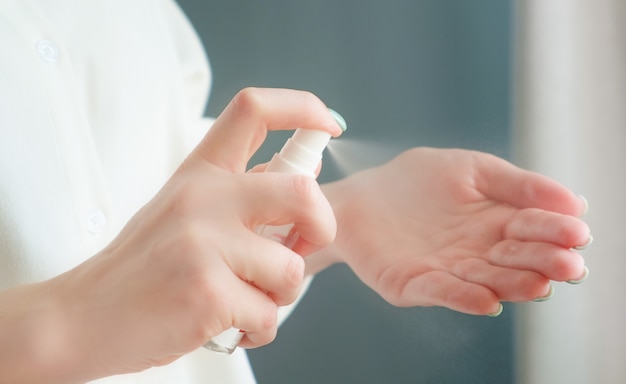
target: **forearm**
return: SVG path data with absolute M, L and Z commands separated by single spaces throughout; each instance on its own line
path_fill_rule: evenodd
M 0 292 L 0 382 L 13 383 L 65 383 L 80 382 L 84 377 L 76 360 L 77 353 L 71 341 L 71 326 L 65 319 L 59 304 L 50 291 L 51 282 L 46 282 L 18 287 Z

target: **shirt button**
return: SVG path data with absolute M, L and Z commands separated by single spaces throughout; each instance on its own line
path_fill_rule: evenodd
M 107 223 L 106 217 L 102 211 L 98 209 L 91 209 L 84 213 L 84 221 L 85 227 L 88 232 L 92 234 L 96 234 L 100 233 L 104 230 Z
M 57 46 L 53 42 L 46 40 L 40 40 L 36 45 L 36 49 L 39 56 L 42 60 L 46 62 L 53 63 L 57 61 L 59 57 L 59 50 Z

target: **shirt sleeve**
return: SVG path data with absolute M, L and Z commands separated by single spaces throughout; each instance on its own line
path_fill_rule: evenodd
M 177 74 L 181 77 L 179 82 L 183 88 L 181 92 L 191 120 L 187 134 L 186 142 L 189 150 L 194 147 L 212 126 L 214 119 L 204 116 L 212 84 L 212 73 L 209 60 L 201 40 L 190 21 L 175 0 L 160 0 L 165 3 L 165 7 L 160 7 L 166 25 L 169 29 L 168 40 L 176 54 Z

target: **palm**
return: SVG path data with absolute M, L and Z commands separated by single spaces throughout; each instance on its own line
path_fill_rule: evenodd
M 581 213 L 581 201 L 564 188 L 543 176 L 521 170 L 493 156 L 470 151 L 423 149 L 408 151 L 383 167 L 359 173 L 335 185 L 354 192 L 346 195 L 335 204 L 339 227 L 337 247 L 343 258 L 363 281 L 392 303 L 398 305 L 443 305 L 463 312 L 481 314 L 490 313 L 499 307 L 497 301 L 525 301 L 545 295 L 549 290 L 549 280 L 570 280 L 580 276 L 583 263 L 580 256 L 573 256 L 569 248 L 585 243 L 588 233 L 586 225 L 573 216 Z

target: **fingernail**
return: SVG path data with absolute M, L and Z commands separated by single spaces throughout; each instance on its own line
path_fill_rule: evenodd
M 583 195 L 579 194 L 578 197 L 583 201 L 584 205 L 583 211 L 581 215 L 579 216 L 581 217 L 585 216 L 588 213 L 589 209 L 589 205 L 588 201 Z
M 586 267 L 585 265 L 583 274 L 581 278 L 574 280 L 568 280 L 567 283 L 572 284 L 580 284 L 584 282 L 587 278 L 589 274 L 589 270 L 587 266 Z
M 574 248 L 572 249 L 579 250 L 583 250 L 590 246 L 593 242 L 593 236 L 590 234 L 587 240 L 584 244 L 572 247 Z
M 534 299 L 533 302 L 543 302 L 549 300 L 554 294 L 554 288 L 551 284 L 550 287 L 549 291 L 546 295 Z
M 498 317 L 503 311 L 503 307 L 502 303 L 499 303 L 499 306 L 497 311 L 489 314 L 486 316 L 491 317 Z
M 336 122 L 342 130 L 344 133 L 347 129 L 347 124 L 345 120 L 339 113 L 334 110 L 330 108 L 328 108 L 328 110 L 331 114 Z

